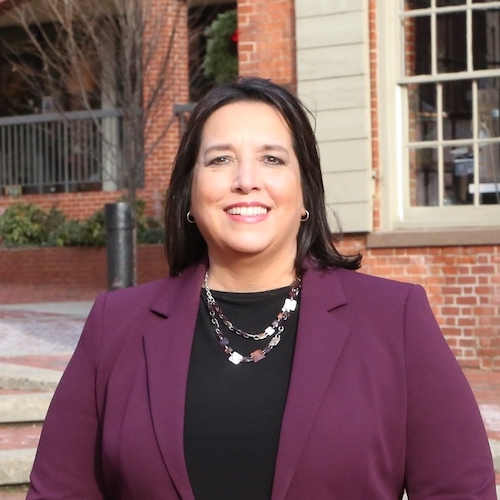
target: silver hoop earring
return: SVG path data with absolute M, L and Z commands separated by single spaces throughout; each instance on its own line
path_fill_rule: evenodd
M 308 210 L 305 210 L 305 214 L 300 218 L 301 222 L 304 222 L 308 220 L 310 216 L 310 214 Z
M 187 218 L 188 223 L 193 224 L 195 223 L 195 220 L 190 211 L 188 211 L 186 215 L 186 220 Z

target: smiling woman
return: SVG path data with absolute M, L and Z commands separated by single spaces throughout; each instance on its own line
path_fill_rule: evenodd
M 199 102 L 189 121 L 176 158 L 166 201 L 166 250 L 171 276 L 149 284 L 105 294 L 96 301 L 75 353 L 56 392 L 41 437 L 28 500 L 66 498 L 138 500 L 182 499 L 210 500 L 399 499 L 405 489 L 413 500 L 457 498 L 495 500 L 495 477 L 484 426 L 471 391 L 434 318 L 422 287 L 356 273 L 361 256 L 345 257 L 336 252 L 334 237 L 328 226 L 317 144 L 305 110 L 297 98 L 281 87 L 261 78 L 248 78 L 215 89 Z

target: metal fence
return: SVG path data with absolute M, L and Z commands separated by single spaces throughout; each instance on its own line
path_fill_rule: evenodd
M 121 119 L 119 111 L 114 109 L 29 115 L 0 118 L 0 194 L 12 195 L 116 189 L 117 170 L 119 165 Z

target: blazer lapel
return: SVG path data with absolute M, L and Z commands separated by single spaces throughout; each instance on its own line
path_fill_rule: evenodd
M 183 436 L 185 396 L 191 347 L 199 305 L 200 288 L 206 266 L 202 264 L 187 270 L 180 276 L 170 279 L 169 287 L 164 294 L 150 309 L 164 319 L 158 322 L 157 328 L 151 330 L 145 335 L 144 340 L 148 379 L 150 405 L 154 429 L 159 447 L 166 467 L 181 499 L 194 499 L 184 459 Z
M 284 500 L 312 425 L 341 353 L 350 332 L 349 328 L 333 316 L 332 310 L 346 304 L 347 300 L 336 272 L 323 272 L 311 269 L 303 277 L 300 312 L 295 352 L 289 390 L 282 425 L 274 479 L 272 500 Z

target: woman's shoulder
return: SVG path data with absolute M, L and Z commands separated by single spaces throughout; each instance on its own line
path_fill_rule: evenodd
M 337 268 L 331 268 L 323 270 L 316 269 L 306 272 L 311 275 L 304 279 L 304 285 L 307 279 L 307 289 L 319 298 L 323 296 L 336 297 L 338 303 L 348 304 L 352 307 L 358 307 L 382 310 L 403 310 L 409 302 L 424 305 L 428 303 L 427 295 L 423 287 L 418 284 L 389 279 L 368 274 L 364 272 Z
M 201 266 L 192 266 L 179 275 L 175 276 L 168 276 L 143 284 L 121 289 L 105 292 L 97 299 L 96 303 L 105 304 L 106 309 L 117 308 L 123 313 L 129 311 L 136 311 L 158 307 L 161 313 L 167 303 L 174 303 L 182 298 L 185 301 L 187 297 L 197 295 L 196 291 L 200 289 L 203 273 L 205 268 Z
M 391 279 L 370 274 L 360 270 L 351 270 L 340 268 L 331 268 L 323 270 L 314 269 L 312 273 L 320 276 L 320 280 L 325 281 L 340 282 L 345 289 L 351 291 L 368 290 L 379 293 L 408 293 L 416 286 L 422 288 L 418 284 Z
M 104 300 L 108 306 L 108 304 L 119 304 L 123 305 L 129 303 L 137 306 L 143 303 L 153 300 L 162 294 L 169 287 L 170 277 L 165 277 L 150 282 L 130 287 L 103 292 L 97 300 Z

